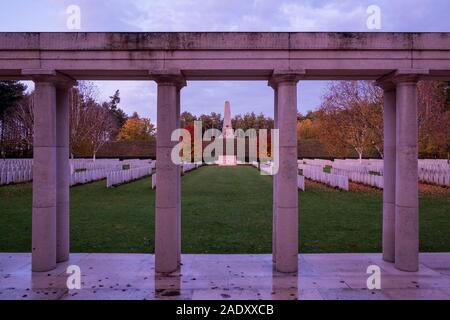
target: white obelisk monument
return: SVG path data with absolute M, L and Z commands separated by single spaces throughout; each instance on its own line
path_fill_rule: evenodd
M 229 148 L 224 148 L 227 150 L 223 155 L 219 155 L 217 163 L 220 166 L 233 166 L 237 165 L 237 158 L 235 154 L 234 155 L 235 150 L 234 146 L 235 140 L 234 131 L 232 127 L 231 118 L 231 109 L 230 102 L 226 100 L 224 110 L 224 118 L 221 138 L 223 139 L 224 145 L 232 146 L 230 152 L 228 150 Z

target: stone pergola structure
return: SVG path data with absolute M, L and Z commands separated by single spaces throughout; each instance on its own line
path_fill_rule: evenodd
M 68 141 L 69 114 L 68 90 L 79 80 L 154 80 L 158 83 L 157 110 L 158 135 L 157 140 L 157 157 L 158 187 L 156 193 L 155 241 L 156 271 L 165 273 L 177 270 L 180 264 L 181 244 L 180 168 L 171 161 L 170 154 L 175 142 L 170 140 L 171 132 L 179 126 L 181 89 L 191 80 L 266 80 L 274 90 L 275 127 L 279 129 L 280 145 L 280 170 L 273 180 L 273 258 L 275 269 L 282 272 L 296 272 L 298 267 L 298 215 L 296 118 L 297 108 L 297 84 L 299 80 L 316 80 L 361 79 L 376 80 L 385 90 L 384 132 L 385 144 L 383 208 L 383 257 L 402 271 L 416 271 L 418 267 L 419 235 L 417 153 L 417 82 L 422 79 L 450 80 L 450 33 L 281 33 L 0 33 L 0 79 L 33 80 L 36 84 L 35 111 L 32 251 L 32 271 L 47 271 L 69 258 L 69 162 Z

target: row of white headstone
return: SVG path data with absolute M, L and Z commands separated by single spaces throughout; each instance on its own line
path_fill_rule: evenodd
M 126 183 L 137 180 L 152 174 L 153 168 L 150 166 L 141 167 L 125 170 L 116 171 L 108 172 L 106 176 L 106 184 L 107 188 L 114 187 Z
M 84 184 L 105 179 L 108 181 L 106 183 L 108 188 L 113 185 L 117 185 L 141 178 L 151 173 L 149 173 L 140 176 L 141 172 L 148 172 L 154 169 L 156 162 L 151 160 L 131 160 L 119 161 L 115 160 L 107 161 L 108 159 L 97 160 L 102 163 L 98 165 L 101 169 L 97 169 L 89 170 L 88 168 L 93 168 L 98 166 L 90 166 L 92 159 L 84 162 L 87 168 L 81 168 L 85 171 L 73 172 L 71 176 L 71 185 L 75 185 Z
M 381 164 L 372 164 L 374 163 L 368 164 L 351 163 L 347 163 L 340 161 L 337 162 L 330 166 L 331 167 L 335 169 L 341 169 L 364 174 L 373 174 L 382 175 L 383 173 L 383 165 Z
M 108 173 L 126 171 L 128 171 L 123 169 L 133 169 L 145 167 L 150 168 L 155 168 L 155 161 L 149 160 L 142 160 L 136 159 L 120 161 L 119 159 L 99 159 L 95 160 L 89 159 L 70 159 L 71 173 L 70 182 L 70 186 L 89 183 L 107 178 Z M 4 185 L 16 183 L 23 183 L 32 181 L 33 177 L 33 159 L 7 159 L 0 161 L 0 185 Z
M 379 175 L 372 174 L 359 171 L 353 171 L 348 169 L 336 168 L 331 168 L 331 173 L 339 175 L 347 176 L 349 180 L 358 183 L 374 187 L 381 189 L 383 189 L 383 182 L 384 184 L 383 176 Z
M 348 190 L 348 180 L 370 186 L 382 189 L 383 187 L 383 183 L 382 168 L 378 162 L 373 160 L 371 162 L 367 161 L 363 164 L 357 163 L 353 159 L 349 161 L 337 160 L 335 163 L 328 160 L 314 159 L 315 160 L 302 161 L 308 163 L 307 165 L 299 164 L 299 170 L 306 166 L 311 170 L 316 170 L 314 175 L 306 178 L 318 181 L 323 183 L 327 180 L 331 180 L 334 186 L 340 178 L 332 178 L 332 175 L 336 176 L 347 177 L 347 182 L 342 181 L 341 183 L 343 187 L 342 190 Z M 323 165 L 330 167 L 330 173 L 323 172 Z M 306 174 L 310 174 L 308 170 Z
M 445 171 L 449 171 L 450 169 L 450 161 L 445 159 L 420 159 L 418 165 L 419 163 L 419 169 L 430 170 Z
M 0 161 L 0 185 L 5 185 L 15 183 L 22 183 L 32 181 L 33 168 L 33 164 L 32 159 L 4 159 Z
M 305 177 L 301 175 L 298 175 L 297 178 L 297 185 L 298 189 L 303 190 L 301 191 L 305 191 Z
M 70 159 L 71 171 L 72 173 L 81 170 L 88 171 L 102 169 L 106 169 L 112 171 L 119 171 L 124 169 L 124 167 L 128 167 L 130 169 L 144 167 L 152 164 L 152 160 L 146 159 L 147 160 L 135 159 L 124 160 L 114 159 L 95 159 L 97 160 L 89 159 Z
M 298 164 L 306 164 L 310 165 L 323 167 L 327 166 L 331 166 L 333 163 L 333 161 L 324 159 L 300 159 L 302 160 L 298 160 Z
M 274 169 L 275 171 L 273 164 L 270 162 L 262 162 L 260 163 L 259 164 L 259 169 L 263 174 L 268 175 L 273 175 L 275 174 Z
M 419 175 L 419 181 L 431 184 L 442 186 L 450 187 L 450 170 L 446 171 L 442 170 L 419 168 L 418 177 Z
M 184 163 L 182 166 L 182 171 L 183 173 L 191 171 L 196 169 L 201 166 L 201 163 Z
M 261 163 L 254 161 L 250 164 L 254 167 L 260 170 L 266 174 L 267 175 L 273 175 L 274 173 L 273 164 L 269 162 Z M 305 191 L 305 180 L 304 176 L 298 175 L 297 178 L 297 186 L 299 190 Z
M 0 161 L 0 170 L 9 168 L 26 167 L 31 167 L 33 162 L 33 160 L 31 159 L 3 159 L 1 160 Z
M 332 172 L 334 173 L 348 176 L 350 180 L 356 182 L 383 189 L 383 160 L 377 159 L 365 159 L 361 161 L 353 159 L 335 159 L 334 161 L 318 159 L 305 159 L 299 160 L 299 164 L 306 164 L 320 168 L 327 166 L 332 167 Z M 450 165 L 447 160 L 439 159 L 420 159 L 418 162 L 418 173 L 419 181 L 446 187 L 450 187 Z
M 70 164 L 72 171 L 83 170 L 88 170 L 107 169 L 120 170 L 121 166 L 128 163 L 126 163 L 117 159 L 70 159 Z
M 90 176 L 90 172 L 92 172 L 92 180 L 86 179 L 86 183 L 106 179 L 106 186 L 108 188 L 132 181 L 142 178 L 151 174 L 152 170 L 155 168 L 156 162 L 152 160 L 146 160 L 134 159 L 121 161 L 117 159 L 103 159 L 94 161 L 90 159 L 88 160 L 76 159 L 80 162 L 84 164 L 87 169 L 86 175 Z M 89 170 L 89 168 L 103 168 L 101 169 Z M 95 172 L 99 172 L 96 176 Z
M 15 183 L 23 183 L 27 182 L 32 181 L 32 169 L 18 169 L 14 170 L 1 170 L 0 173 L 0 185 L 5 185 Z
M 349 191 L 349 186 L 348 177 L 341 175 L 330 173 L 324 172 L 322 167 L 312 166 L 311 165 L 299 164 L 298 169 L 302 170 L 302 175 L 306 178 L 318 182 L 328 185 L 334 188 L 338 188 L 339 189 Z
M 79 185 L 85 184 L 104 179 L 106 178 L 108 173 L 111 172 L 110 169 L 94 169 L 96 170 L 92 170 L 78 171 L 71 174 L 70 182 L 70 186 Z
M 188 172 L 196 169 L 202 166 L 204 164 L 200 163 L 185 163 L 183 164 L 181 169 L 183 173 L 187 173 Z M 156 189 L 157 179 L 157 174 L 156 172 L 152 174 L 152 189 Z

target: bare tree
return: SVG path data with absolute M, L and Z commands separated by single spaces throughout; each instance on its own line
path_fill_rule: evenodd
M 117 129 L 117 125 L 114 120 L 111 111 L 105 106 L 100 105 L 96 100 L 96 88 L 91 82 L 81 82 L 78 87 L 74 88 L 70 97 L 71 99 L 70 103 L 71 107 L 70 114 L 70 130 L 71 152 L 81 154 L 91 154 L 94 160 L 98 151 L 105 142 L 109 140 Z
M 70 96 L 70 148 L 72 154 L 77 153 L 83 153 L 87 152 L 86 148 L 87 134 L 87 120 L 86 115 L 87 103 L 90 99 L 86 98 L 89 94 L 88 91 L 85 91 L 85 87 L 82 82 L 78 87 L 72 89 Z
M 345 156 L 348 149 L 350 148 L 356 151 L 361 162 L 364 151 L 373 146 L 382 155 L 382 134 L 383 130 L 382 111 L 382 91 L 375 87 L 371 81 L 341 81 L 332 83 L 327 93 L 323 98 L 323 102 L 318 112 L 319 132 L 319 138 L 329 152 L 341 156 Z
M 90 147 L 92 154 L 94 162 L 95 161 L 97 153 L 102 146 L 108 141 L 109 141 L 116 129 L 116 123 L 114 117 L 108 109 L 102 106 L 98 105 L 92 105 L 87 108 L 85 117 L 86 121 L 87 137 Z
M 21 134 L 20 133 L 21 138 L 26 145 L 28 149 L 31 149 L 33 145 L 33 138 L 34 116 L 34 92 L 25 96 L 23 100 L 19 103 L 15 111 L 14 115 L 17 124 L 20 128 Z
M 418 103 L 419 149 L 420 153 L 424 156 L 431 156 L 435 157 L 440 156 L 448 156 L 448 143 L 450 140 L 450 125 L 449 121 L 450 107 L 447 103 L 446 98 L 446 92 L 448 84 L 444 82 L 434 81 L 420 81 L 418 87 Z

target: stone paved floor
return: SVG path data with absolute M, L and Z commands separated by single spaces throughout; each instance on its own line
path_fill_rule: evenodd
M 37 273 L 30 273 L 30 254 L 13 253 L 0 253 L 0 299 L 175 299 L 342 299 L 450 299 L 450 253 L 425 253 L 420 255 L 420 270 L 416 273 L 407 273 L 396 270 L 393 265 L 382 261 L 380 254 L 300 254 L 299 259 L 299 275 L 289 275 L 273 272 L 272 268 L 271 255 L 183 255 L 181 272 L 168 276 L 154 276 L 154 256 L 149 254 L 72 254 L 70 262 L 59 264 L 57 269 L 51 272 Z M 66 270 L 68 265 L 79 265 L 82 273 L 82 290 L 68 290 L 66 286 L 67 277 Z M 368 265 L 378 265 L 381 269 L 381 290 L 368 290 L 366 286 L 368 276 L 366 272 Z

